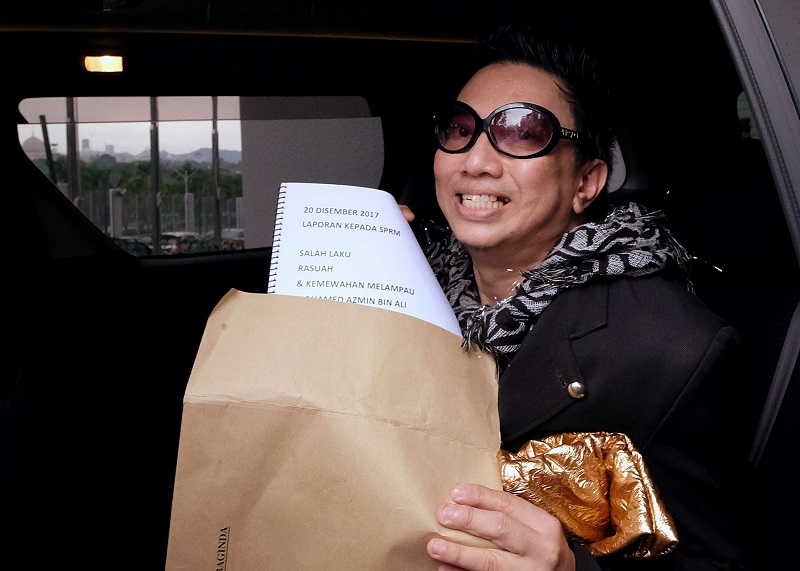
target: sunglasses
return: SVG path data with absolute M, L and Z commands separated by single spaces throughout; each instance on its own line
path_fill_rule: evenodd
M 466 152 L 474 145 L 481 133 L 485 133 L 494 149 L 505 155 L 516 158 L 532 158 L 544 155 L 551 151 L 560 139 L 575 141 L 579 139 L 579 133 L 561 126 L 556 116 L 548 110 L 535 104 L 519 102 L 511 103 L 501 106 L 483 120 L 475 110 L 463 102 L 455 101 L 434 116 L 434 130 L 438 147 L 446 153 L 459 153 Z

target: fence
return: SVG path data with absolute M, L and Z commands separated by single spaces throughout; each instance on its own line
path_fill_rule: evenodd
M 152 198 L 129 194 L 119 189 L 81 191 L 77 205 L 95 225 L 110 236 L 135 238 L 146 241 L 152 238 L 154 205 Z M 185 195 L 172 195 L 160 198 L 160 212 L 161 234 L 188 231 L 200 236 L 213 235 L 215 226 L 215 202 L 213 197 L 205 196 L 197 200 L 192 192 Z M 239 208 L 241 204 L 240 197 L 220 200 L 220 228 L 241 228 Z

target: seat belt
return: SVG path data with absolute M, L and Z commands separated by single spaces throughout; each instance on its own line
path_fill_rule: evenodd
M 749 460 L 753 468 L 757 468 L 773 427 L 797 361 L 800 350 L 800 304 L 798 304 L 791 319 L 784 342 L 756 431 L 750 453 Z

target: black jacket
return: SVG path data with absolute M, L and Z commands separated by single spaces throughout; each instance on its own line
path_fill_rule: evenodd
M 601 279 L 561 292 L 541 315 L 499 380 L 499 406 L 503 447 L 515 453 L 524 442 L 560 432 L 585 431 L 621 432 L 627 434 L 640 452 L 677 528 L 679 545 L 672 554 L 650 559 L 625 560 L 612 556 L 600 558 L 579 557 L 579 569 L 671 569 L 744 569 L 746 558 L 744 527 L 749 469 L 747 457 L 752 419 L 744 418 L 742 364 L 737 332 L 708 310 L 683 284 L 660 275 L 635 278 Z M 583 398 L 573 398 L 566 387 L 573 382 L 583 383 L 586 393 Z

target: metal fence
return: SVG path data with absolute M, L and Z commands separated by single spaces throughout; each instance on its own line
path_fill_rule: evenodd
M 198 199 L 191 193 L 161 197 L 159 209 L 155 207 L 152 198 L 129 194 L 120 189 L 113 189 L 106 190 L 82 191 L 77 202 L 80 209 L 97 227 L 110 236 L 135 238 L 147 241 L 153 237 L 154 210 L 159 210 L 161 233 L 190 232 L 199 236 L 213 235 L 215 226 L 215 201 L 213 197 L 205 196 Z M 240 197 L 220 200 L 220 228 L 241 228 Z

